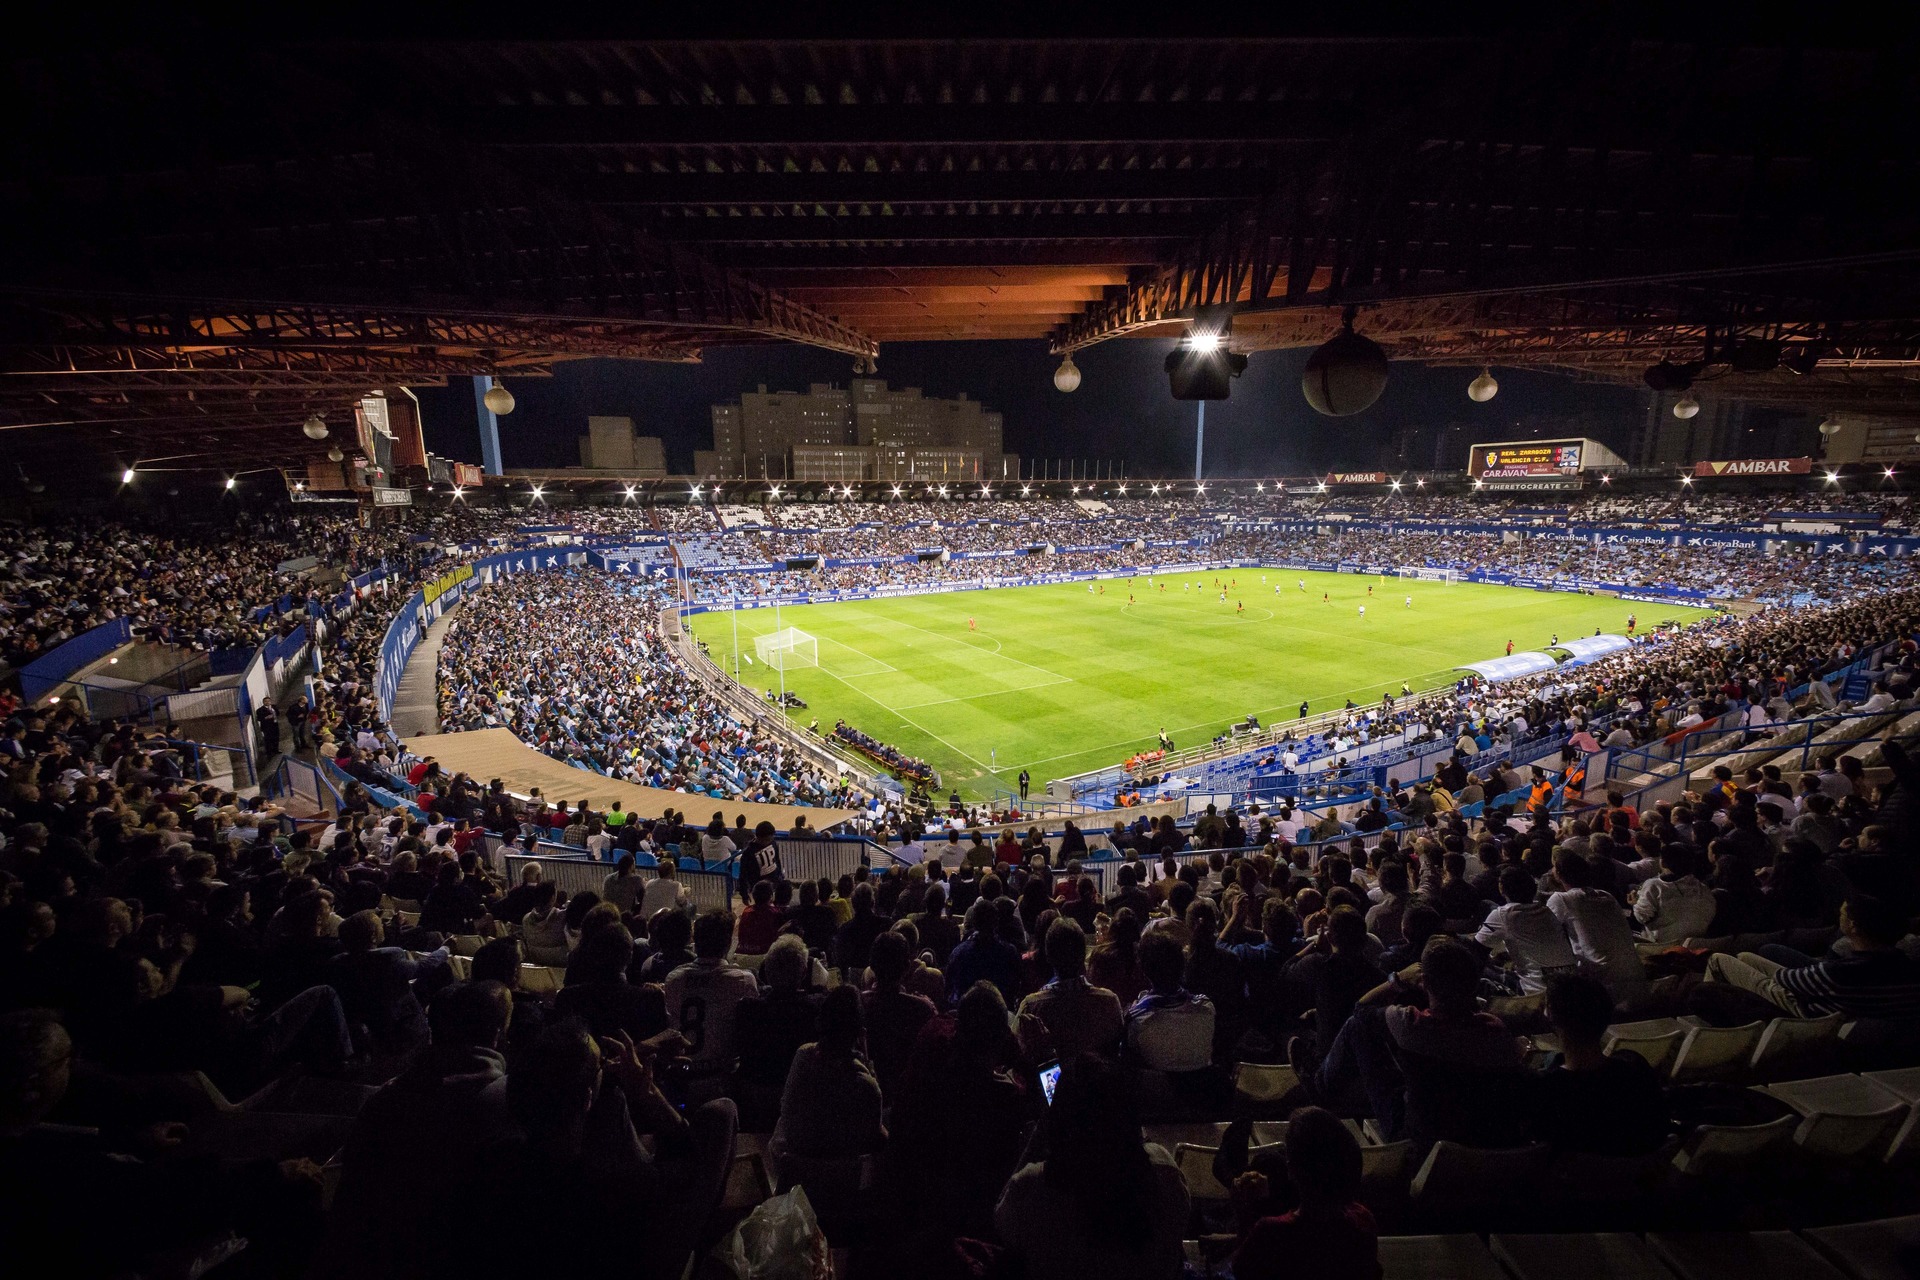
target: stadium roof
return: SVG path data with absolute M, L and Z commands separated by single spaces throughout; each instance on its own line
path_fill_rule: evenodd
M 299 425 L 312 410 L 341 414 L 366 389 L 482 373 L 528 376 L 585 355 L 689 361 L 716 344 L 794 340 L 865 358 L 898 341 L 1043 338 L 1059 353 L 1123 335 L 1177 332 L 1198 306 L 1232 304 L 1238 349 L 1315 345 L 1337 330 L 1345 307 L 1397 357 L 1447 363 L 1548 366 L 1629 381 L 1658 359 L 1705 360 L 1718 391 L 1822 410 L 1900 409 L 1920 390 L 1920 208 L 1887 195 L 1919 184 L 1911 119 L 1920 97 L 1911 51 L 1863 29 L 1855 47 L 1814 47 L 1623 20 L 1612 26 L 1464 35 L 1233 34 L 944 39 L 887 36 L 795 38 L 270 38 L 240 29 L 12 45 L 8 131 L 4 194 L 15 225 L 0 242 L 0 425 L 92 425 L 158 452 L 303 457 Z

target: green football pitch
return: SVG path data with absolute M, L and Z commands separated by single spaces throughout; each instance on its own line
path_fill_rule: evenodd
M 1631 612 L 1644 628 L 1667 619 L 1696 620 L 1701 609 L 1519 588 L 1255 568 L 1136 579 L 1018 587 L 787 607 L 707 613 L 690 618 L 691 628 L 718 662 L 755 690 L 778 689 L 782 673 L 755 661 L 754 638 L 790 626 L 816 638 L 818 666 L 787 668 L 784 685 L 810 705 L 792 716 L 801 725 L 817 717 L 824 733 L 839 719 L 937 767 L 945 784 L 977 797 L 1010 785 L 1024 766 L 1039 790 L 1046 780 L 1111 765 L 1154 743 L 1163 728 L 1180 748 L 1205 742 L 1251 712 L 1267 725 L 1295 716 L 1303 699 L 1320 712 L 1351 698 L 1363 705 L 1409 681 L 1417 691 L 1453 681 L 1457 665 L 1545 645 L 1553 639 L 1622 631 Z

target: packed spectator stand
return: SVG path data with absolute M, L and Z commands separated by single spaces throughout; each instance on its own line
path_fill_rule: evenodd
M 830 799 L 777 745 L 691 682 L 653 626 L 674 588 L 579 571 L 504 579 L 469 596 L 442 652 L 444 713 L 455 725 L 501 723 L 565 757 L 688 789 L 687 813 L 634 815 L 546 804 L 412 760 L 377 716 L 372 666 L 388 621 L 372 597 L 336 616 L 316 590 L 327 659 L 292 736 L 356 781 L 321 814 L 195 785 L 164 740 L 60 707 L 8 707 L 0 822 L 0 1233 L 13 1259 L 60 1258 L 63 1275 L 430 1274 L 561 1265 L 677 1277 L 755 1208 L 800 1185 L 849 1274 L 1165 1275 L 1228 1264 L 1236 1275 L 1553 1274 L 1588 1249 L 1630 1274 L 1720 1274 L 1696 1232 L 1763 1232 L 1811 1275 L 1852 1275 L 1916 1201 L 1910 1144 L 1920 1062 L 1919 826 L 1920 600 L 1894 560 L 1810 582 L 1821 603 L 1722 620 L 1565 672 L 1404 700 L 1351 729 L 1455 739 L 1445 768 L 1356 801 L 1315 808 L 1307 796 L 1085 832 L 955 826 L 897 806 L 842 843 L 730 823 L 727 798 Z M 446 563 L 431 550 L 509 533 L 527 516 L 475 512 L 366 531 L 250 515 L 245 554 L 218 551 L 239 529 L 135 549 L 125 529 L 26 531 L 9 540 L 9 659 L 119 612 L 162 636 L 216 647 L 260 638 L 245 598 L 276 599 L 304 580 L 276 566 L 308 554 L 355 573 L 384 559 L 415 580 Z M 1493 767 L 1546 737 L 1641 752 L 1711 733 L 1737 763 L 1793 725 L 1844 710 L 1873 739 L 1795 775 L 1710 767 L 1670 798 L 1638 802 L 1575 774 L 1580 748 L 1533 771 Z M 1785 599 L 1781 584 L 1708 551 L 1647 565 Z M 1867 661 L 1870 696 L 1840 709 L 1829 681 Z M 612 535 L 666 527 L 640 511 L 592 518 Z M 1474 552 L 1409 534 L 1407 563 Z M 712 822 L 692 783 L 724 779 Z M 846 870 L 810 875 L 830 843 Z

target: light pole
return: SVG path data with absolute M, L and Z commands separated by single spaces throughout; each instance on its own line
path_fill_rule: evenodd
M 1206 400 L 1198 401 L 1195 467 L 1194 478 L 1197 485 L 1203 478 L 1204 436 L 1205 406 Z

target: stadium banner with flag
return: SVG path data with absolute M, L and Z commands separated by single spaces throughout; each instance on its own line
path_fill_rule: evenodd
M 1806 475 L 1812 472 L 1813 460 L 1810 456 L 1799 457 L 1695 462 L 1693 475 L 1698 479 L 1724 476 L 1741 477 L 1779 475 Z

